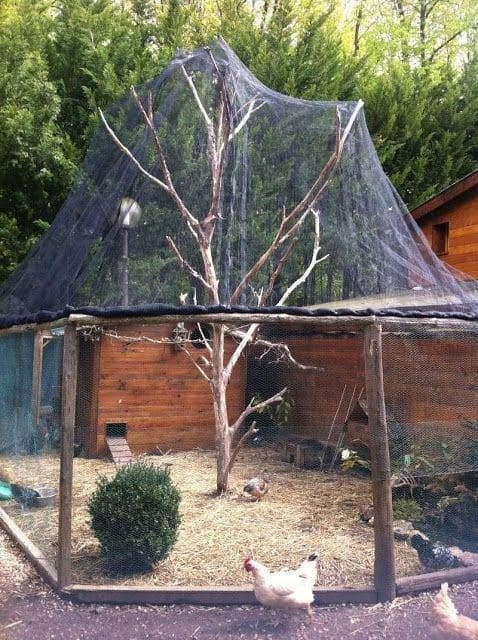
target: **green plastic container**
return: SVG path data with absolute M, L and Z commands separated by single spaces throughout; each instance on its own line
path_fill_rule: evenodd
M 9 483 L 2 481 L 0 481 L 0 500 L 11 500 L 13 497 L 12 491 Z

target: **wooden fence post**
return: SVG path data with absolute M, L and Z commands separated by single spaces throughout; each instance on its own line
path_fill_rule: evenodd
M 59 510 L 58 552 L 57 557 L 58 585 L 61 590 L 72 582 L 71 561 L 72 490 L 74 435 L 76 400 L 78 353 L 78 339 L 75 325 L 71 324 L 66 326 L 64 334 L 62 374 L 61 436 Z
M 380 324 L 374 323 L 364 329 L 364 358 L 371 453 L 372 486 L 374 510 L 374 538 L 375 544 L 374 567 L 374 581 L 379 601 L 393 600 L 396 595 L 394 547 L 391 476 L 384 392 L 382 353 L 382 328 Z
M 34 430 L 38 425 L 40 420 L 41 398 L 42 373 L 43 355 L 43 341 L 44 331 L 38 331 L 34 333 L 33 360 L 32 383 L 32 417 Z

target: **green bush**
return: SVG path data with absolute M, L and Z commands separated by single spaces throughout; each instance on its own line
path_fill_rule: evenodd
M 177 538 L 177 532 L 180 521 L 179 511 L 180 493 L 171 480 L 169 470 L 157 468 L 152 463 L 136 462 L 121 467 L 112 480 L 102 476 L 97 483 L 97 487 L 88 504 L 92 527 L 101 545 L 102 553 L 112 567 L 129 571 L 135 569 L 150 569 L 155 562 L 168 556 Z
M 393 501 L 393 515 L 395 520 L 404 520 L 412 522 L 416 526 L 424 522 L 423 508 L 413 499 L 403 499 L 398 499 Z

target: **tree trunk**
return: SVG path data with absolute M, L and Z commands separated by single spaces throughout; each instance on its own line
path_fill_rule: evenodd
M 231 453 L 232 435 L 230 431 L 229 425 L 226 394 L 227 388 L 224 371 L 224 325 L 214 323 L 213 328 L 212 346 L 213 350 L 212 355 L 212 371 L 211 382 L 213 405 L 214 410 L 216 431 L 217 479 L 217 493 L 220 494 L 229 490 L 229 464 Z

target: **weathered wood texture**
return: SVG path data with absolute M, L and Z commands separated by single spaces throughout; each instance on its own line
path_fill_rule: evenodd
M 441 201 L 437 199 L 435 207 L 417 221 L 428 241 L 432 242 L 433 225 L 449 222 L 448 253 L 440 256 L 446 263 L 475 278 L 478 277 L 478 184 L 455 199 Z
M 383 360 L 385 393 L 389 414 L 398 422 L 416 426 L 416 437 L 429 437 L 431 428 L 435 435 L 444 434 L 458 438 L 470 436 L 462 426 L 463 420 L 478 414 L 478 380 L 476 369 L 478 354 L 478 334 L 448 335 L 441 333 L 435 335 L 406 334 L 402 335 L 387 334 L 383 335 Z M 360 335 L 320 335 L 294 334 L 285 339 L 295 358 L 301 362 L 324 368 L 323 372 L 305 371 L 280 363 L 272 365 L 262 361 L 253 361 L 254 383 L 261 384 L 261 380 L 274 391 L 288 385 L 294 402 L 287 428 L 291 433 L 319 440 L 325 440 L 345 387 L 344 397 L 337 415 L 333 438 L 337 437 L 346 419 L 352 393 L 355 387 L 355 398 L 362 392 L 362 398 L 366 400 L 364 372 L 362 358 L 362 339 Z M 355 438 L 368 442 L 367 431 L 355 422 L 346 436 L 349 443 Z
M 397 579 L 396 584 L 396 595 L 399 596 L 426 591 L 432 589 L 439 588 L 444 581 L 450 584 L 454 584 L 478 580 L 478 565 L 472 566 L 427 573 L 420 575 L 406 577 Z
M 252 587 L 248 586 L 228 587 L 193 587 L 189 588 L 177 587 L 139 587 L 102 585 L 98 586 L 82 585 L 72 585 L 66 588 L 64 594 L 77 602 L 86 603 L 146 604 L 190 604 L 215 606 L 220 605 L 248 605 L 259 604 L 254 595 Z M 315 605 L 325 605 L 347 603 L 365 603 L 372 604 L 377 602 L 377 595 L 374 587 L 354 588 L 342 587 L 344 588 L 314 588 Z
M 62 374 L 61 436 L 60 471 L 58 551 L 57 559 L 58 581 L 60 589 L 71 582 L 71 556 L 72 500 L 73 457 L 75 424 L 78 358 L 78 342 L 77 331 L 75 325 L 70 325 L 65 328 L 63 347 Z
M 25 554 L 27 558 L 33 565 L 39 574 L 51 587 L 56 588 L 58 585 L 58 577 L 56 569 L 48 562 L 44 555 L 28 538 L 8 514 L 4 510 L 0 508 L 0 525 L 4 530 Z
M 38 331 L 34 334 L 33 353 L 32 376 L 32 413 L 34 425 L 38 425 L 40 420 L 41 398 L 42 373 L 43 355 L 43 338 L 44 334 L 42 331 Z
M 115 438 L 107 437 L 106 440 L 108 449 L 109 449 L 114 462 L 117 467 L 127 464 L 132 461 L 132 453 L 130 448 L 127 442 L 126 438 Z
M 98 414 L 99 370 L 101 346 L 101 341 L 94 342 L 79 336 L 78 384 L 76 408 L 76 438 L 81 445 L 83 453 L 88 456 L 96 455 L 96 429 Z
M 382 360 L 382 327 L 378 324 L 366 328 L 364 335 L 364 362 L 370 441 L 373 503 L 374 507 L 374 582 L 380 602 L 395 599 L 395 571 L 391 474 L 388 441 Z
M 93 342 L 95 353 L 85 356 L 90 361 L 84 367 L 80 366 L 81 380 L 78 397 L 84 396 L 82 413 L 83 433 L 89 426 L 95 437 L 88 450 L 90 456 L 106 455 L 106 424 L 127 423 L 127 442 L 134 453 L 169 449 L 186 450 L 197 447 L 213 449 L 215 442 L 214 419 L 210 389 L 208 384 L 186 354 L 176 350 L 172 345 L 113 338 L 108 336 L 102 336 L 99 344 Z M 228 397 L 231 421 L 236 419 L 245 404 L 245 361 L 243 357 L 236 367 L 228 389 Z M 134 324 L 119 327 L 116 334 L 133 338 L 143 336 L 155 340 L 171 337 L 175 325 Z M 200 362 L 207 352 L 190 345 L 189 349 L 195 360 Z M 96 389 L 93 393 L 88 372 L 89 366 L 96 380 Z M 226 355 L 231 354 L 233 343 L 227 343 Z

